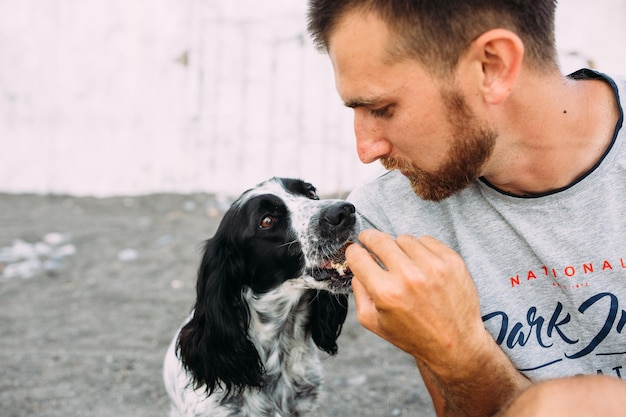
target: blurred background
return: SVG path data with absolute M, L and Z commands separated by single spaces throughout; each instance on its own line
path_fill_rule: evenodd
M 271 176 L 299 176 L 315 184 L 322 195 L 343 194 L 381 172 L 377 164 L 363 166 L 355 154 L 351 112 L 337 98 L 329 59 L 315 50 L 306 32 L 306 0 L 0 0 L 0 339 L 0 414 L 4 417 L 150 417 L 167 415 L 168 403 L 161 377 L 162 358 L 172 337 L 194 303 L 195 276 L 203 241 L 212 235 L 234 195 Z M 412 358 L 362 328 L 351 309 L 340 339 L 338 357 L 323 357 L 326 382 L 318 415 L 328 417 L 425 416 L 429 406 L 417 396 L 419 376 Z M 561 0 L 557 15 L 558 48 L 563 73 L 587 66 L 626 75 L 626 0 Z
M 0 0 L 0 192 L 104 196 L 202 192 L 234 194 L 273 175 L 302 177 L 315 184 L 322 193 L 345 192 L 378 174 L 379 166 L 363 166 L 355 156 L 351 111 L 343 107 L 335 91 L 329 58 L 315 50 L 306 32 L 306 0 L 83 0 Z M 558 48 L 564 73 L 586 66 L 612 73 L 626 73 L 626 0 L 561 0 L 557 16 Z

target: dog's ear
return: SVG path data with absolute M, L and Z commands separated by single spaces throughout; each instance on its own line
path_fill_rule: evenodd
M 197 289 L 197 296 L 192 318 L 180 331 L 178 342 L 178 351 L 182 362 L 187 370 L 192 374 L 195 388 L 205 386 L 208 396 L 219 387 L 224 389 L 227 396 L 232 394 L 237 395 L 246 387 L 259 387 L 263 385 L 263 366 L 255 347 L 248 337 L 249 315 L 248 308 L 242 296 L 242 281 L 246 273 L 245 264 L 234 242 L 228 242 L 226 237 L 230 233 L 221 233 L 219 229 L 215 237 L 207 242 L 198 274 Z
M 326 291 L 321 291 L 314 293 L 311 305 L 311 313 L 308 325 L 308 329 L 311 333 L 314 341 L 319 348 L 332 355 L 336 354 L 338 349 L 336 341 L 340 334 L 348 312 L 348 296 L 343 294 L 333 294 Z

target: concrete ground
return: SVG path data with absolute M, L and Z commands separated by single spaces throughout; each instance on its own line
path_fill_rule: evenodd
M 188 313 L 194 298 L 195 273 L 203 240 L 211 237 L 229 201 L 209 195 L 158 195 L 105 199 L 0 194 L 0 393 L 0 415 L 8 417 L 42 416 L 153 417 L 167 415 L 168 401 L 161 378 L 162 358 L 174 332 Z M 359 327 L 352 308 L 339 343 L 339 356 L 324 359 L 327 382 L 318 416 L 420 416 L 422 407 L 415 394 L 416 369 L 412 358 Z

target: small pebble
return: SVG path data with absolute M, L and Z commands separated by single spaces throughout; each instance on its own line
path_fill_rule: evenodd
M 195 211 L 195 210 L 197 206 L 195 202 L 191 201 L 185 201 L 183 204 L 183 209 L 186 211 L 190 212 Z
M 183 287 L 184 285 L 183 281 L 179 280 L 172 280 L 170 284 L 172 289 L 179 289 Z
M 135 249 L 131 248 L 127 248 L 120 251 L 117 256 L 117 259 L 122 262 L 128 262 L 133 261 L 139 258 L 139 252 Z
M 47 243 L 49 245 L 59 245 L 68 241 L 67 236 L 63 234 L 56 232 L 52 233 L 49 233 L 43 236 L 43 242 Z

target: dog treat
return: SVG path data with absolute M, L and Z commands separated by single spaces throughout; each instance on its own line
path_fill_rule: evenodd
M 338 274 L 342 277 L 351 272 L 347 260 L 345 256 L 345 252 L 348 246 L 354 242 L 349 241 L 336 253 L 334 258 L 330 260 L 328 264 L 332 269 L 336 270 Z
M 345 258 L 341 261 L 331 261 L 330 264 L 332 268 L 336 270 L 339 274 L 340 276 L 344 276 L 349 268 L 348 264 L 346 259 Z

